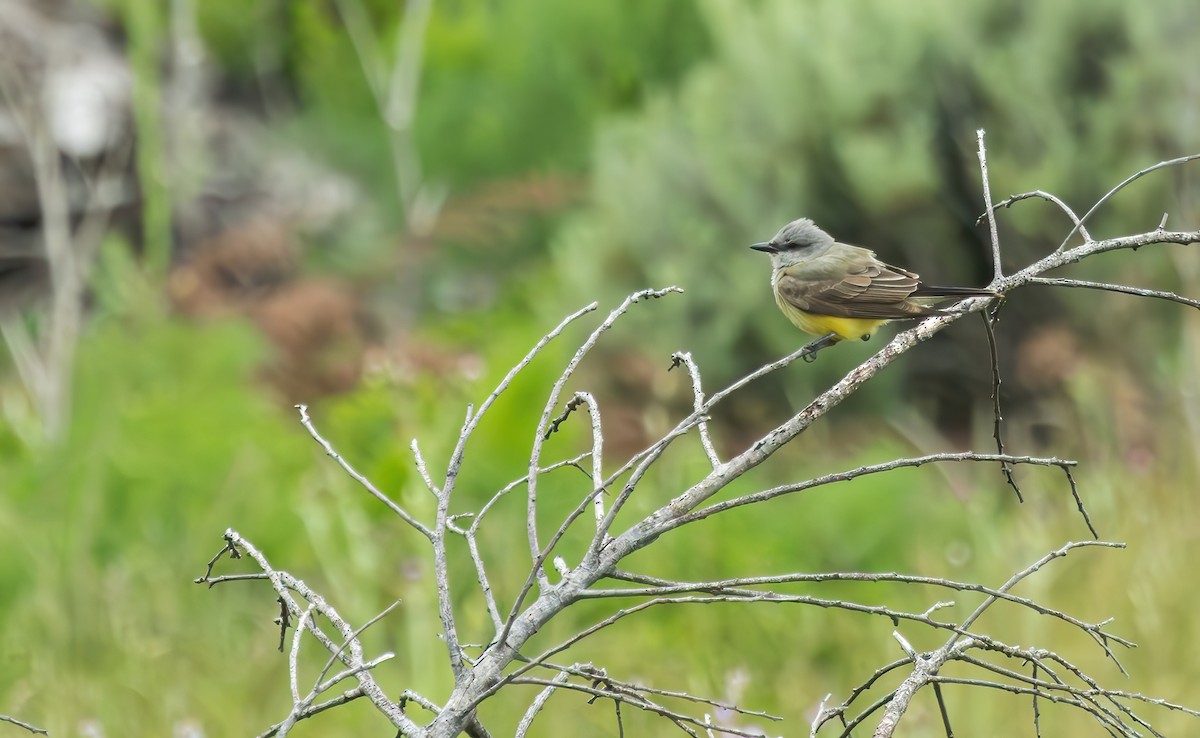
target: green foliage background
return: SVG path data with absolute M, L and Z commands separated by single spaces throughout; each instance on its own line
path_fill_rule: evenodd
M 684 377 L 663 374 L 670 350 L 692 349 L 711 389 L 796 346 L 797 336 L 769 303 L 765 266 L 743 247 L 801 213 L 940 282 L 985 283 L 989 266 L 981 257 L 975 129 L 987 128 L 993 193 L 1047 189 L 1082 210 L 1124 176 L 1158 160 L 1197 151 L 1200 6 L 1186 0 L 981 4 L 950 2 L 564 2 L 515 0 L 503 3 L 437 2 L 428 31 L 416 136 L 426 178 L 461 196 L 529 176 L 562 175 L 584 183 L 582 200 L 481 240 L 449 237 L 418 264 L 428 288 L 411 301 L 412 344 L 471 355 L 477 373 L 372 374 L 359 390 L 314 406 L 317 427 L 369 478 L 420 516 L 432 511 L 406 446 L 416 436 L 433 468 L 444 465 L 468 402 L 478 403 L 507 369 L 560 317 L 595 298 L 606 309 L 634 288 L 679 284 L 687 293 L 635 308 L 593 359 L 579 383 L 616 407 L 640 403 L 622 380 L 655 366 L 638 419 L 648 433 L 669 427 Z M 0 711 L 49 727 L 53 735 L 254 735 L 283 717 L 290 703 L 269 590 L 252 583 L 207 590 L 191 584 L 232 526 L 359 623 L 399 598 L 404 604 L 367 635 L 368 648 L 398 653 L 379 675 L 393 694 L 410 687 L 440 701 L 450 685 L 421 543 L 346 479 L 254 379 L 268 348 L 247 324 L 186 322 L 145 301 L 136 267 L 101 269 L 96 304 L 80 346 L 70 433 L 46 446 L 12 371 L 0 389 Z M 1102 534 L 1132 544 L 1128 551 L 1075 555 L 1030 580 L 1019 592 L 1093 620 L 1117 616 L 1116 630 L 1142 644 L 1125 658 L 1129 685 L 1083 641 L 1047 620 L 1006 611 L 986 626 L 1011 643 L 1051 643 L 1116 686 L 1194 705 L 1199 637 L 1189 562 L 1198 550 L 1196 369 L 1200 337 L 1195 315 L 1110 295 L 1068 295 L 1053 304 L 1015 294 L 1006 327 L 1029 329 L 1060 313 L 1093 342 L 1067 390 L 1077 416 L 1066 445 L 1082 457 L 1079 484 Z M 664 538 L 635 561 L 643 572 L 697 579 L 803 570 L 903 571 L 993 584 L 1065 541 L 1086 536 L 1062 479 L 1044 469 L 1025 473 L 1026 504 L 1017 506 L 994 468 L 921 469 L 872 478 L 732 514 Z M 650 611 L 584 643 L 572 657 L 657 686 L 725 697 L 787 718 L 771 734 L 803 734 L 822 695 L 841 696 L 896 654 L 891 622 L 792 607 L 728 607 Z M 385 133 L 334 1 L 207 0 L 194 6 L 207 50 L 230 97 L 252 99 L 267 85 L 289 103 L 266 114 L 271 136 L 355 177 L 371 195 L 361 212 L 370 227 L 350 227 L 323 245 L 381 263 L 400 220 Z M 930 449 L 910 408 L 896 401 L 897 376 L 884 376 L 829 426 L 810 431 L 727 494 Z M 469 449 L 461 506 L 469 510 L 523 471 L 535 420 L 550 384 L 591 325 L 575 327 L 543 353 L 495 408 Z M 1171 227 L 1196 227 L 1195 173 L 1173 169 L 1142 181 L 1108 205 L 1091 226 L 1098 237 L 1152 229 L 1167 210 Z M 879 341 L 792 368 L 717 435 L 731 449 L 847 370 Z M 1198 270 L 1194 254 L 1161 247 L 1081 266 L 1074 276 L 1124 280 L 1187 293 Z M 1027 699 L 979 691 L 947 690 L 958 732 L 1032 736 Z M 510 602 L 526 572 L 521 499 L 497 507 L 485 545 L 500 603 Z M 1000 213 L 1010 267 L 1056 246 L 1068 230 L 1063 216 L 1033 201 Z M 611 707 L 568 694 L 552 699 L 536 734 L 615 735 Z M 631 520 L 702 474 L 703 456 L 680 443 L 629 505 Z M 922 611 L 945 593 L 850 584 L 795 591 Z M 355 704 L 299 726 L 296 735 L 342 735 L 387 730 L 369 708 Z M 1154 422 L 1148 436 L 1129 439 L 1114 388 L 1135 383 Z M 569 468 L 546 481 L 546 523 L 574 505 L 584 486 Z M 533 691 L 486 703 L 481 717 L 499 736 L 511 731 Z M 108 1 L 119 23 L 141 18 L 142 45 L 168 31 L 149 3 Z M 1042 707 L 1043 735 L 1100 735 L 1100 728 L 1059 708 Z M 385 48 L 398 32 L 397 3 L 369 0 L 361 5 Z M 538 643 L 550 643 L 609 612 L 585 603 L 548 627 Z M 919 701 L 902 734 L 942 735 L 935 704 Z M 466 641 L 485 633 L 482 601 L 466 593 L 458 604 Z M 584 448 L 581 429 L 570 426 L 547 447 L 562 457 Z M 625 711 L 627 735 L 661 734 L 666 723 Z M 1189 735 L 1196 721 L 1154 712 L 1161 733 Z M 465 550 L 456 550 L 456 582 L 472 581 Z M 475 286 L 473 299 L 442 298 L 463 284 Z M 919 631 L 901 628 L 918 648 L 935 644 Z M 948 619 L 976 604 L 965 597 Z

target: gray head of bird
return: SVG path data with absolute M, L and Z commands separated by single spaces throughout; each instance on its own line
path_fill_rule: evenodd
M 777 269 L 810 260 L 826 252 L 834 243 L 834 239 L 811 220 L 807 218 L 799 218 L 782 227 L 772 239 L 766 242 L 752 244 L 750 248 L 770 254 L 773 267 Z

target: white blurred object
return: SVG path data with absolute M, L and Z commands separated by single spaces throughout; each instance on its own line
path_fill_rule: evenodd
M 52 65 L 48 72 L 43 97 L 43 104 L 53 140 L 64 154 L 79 158 L 92 158 L 100 155 L 118 140 L 127 123 L 126 114 L 129 105 L 130 75 L 122 61 L 105 48 L 73 52 L 75 64 Z
M 34 0 L 0 0 L 0 62 L 6 92 L 5 105 L 35 104 L 40 107 L 54 142 L 63 153 L 78 158 L 92 158 L 100 155 L 116 141 L 129 124 L 128 114 L 132 75 L 119 51 L 87 13 L 60 12 L 57 17 L 47 12 L 56 9 Z M 0 144 L 12 144 L 19 131 L 14 124 L 12 111 L 0 111 Z

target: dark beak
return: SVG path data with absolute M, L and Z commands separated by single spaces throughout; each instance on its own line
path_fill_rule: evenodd
M 769 242 L 754 243 L 750 247 L 751 249 L 767 253 L 776 253 L 779 249 Z

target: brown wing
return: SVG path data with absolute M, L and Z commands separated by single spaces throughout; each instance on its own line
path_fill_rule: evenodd
M 909 297 L 920 287 L 919 277 L 912 272 L 875 261 L 859 268 L 840 279 L 820 280 L 802 280 L 785 273 L 777 280 L 777 287 L 781 296 L 797 308 L 806 312 L 837 317 L 879 319 L 895 319 L 934 315 L 937 311 L 908 301 Z

